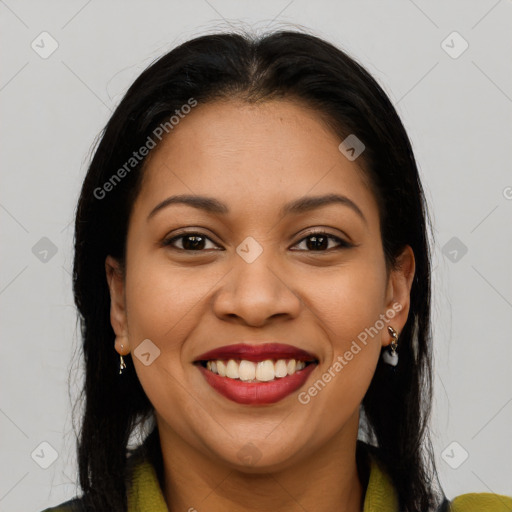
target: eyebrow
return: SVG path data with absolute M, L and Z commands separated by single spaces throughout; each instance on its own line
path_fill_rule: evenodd
M 352 200 L 345 196 L 337 194 L 326 194 L 328 195 L 306 197 L 300 198 L 284 205 L 280 213 L 282 217 L 292 214 L 300 214 L 325 206 L 333 204 L 340 204 L 351 208 L 366 224 L 367 221 L 360 208 Z M 184 204 L 209 213 L 225 215 L 229 213 L 229 208 L 223 203 L 212 197 L 193 195 L 177 195 L 169 197 L 158 204 L 153 209 L 148 215 L 147 220 L 154 216 L 157 212 L 173 204 Z

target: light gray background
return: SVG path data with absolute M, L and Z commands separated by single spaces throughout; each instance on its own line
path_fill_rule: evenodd
M 511 381 L 512 281 L 512 177 L 510 159 L 512 112 L 512 4 L 511 0 L 453 1 L 321 1 L 291 0 L 248 2 L 231 0 L 153 1 L 24 1 L 0 0 L 1 72 L 0 80 L 2 185 L 0 194 L 1 246 L 0 305 L 1 311 L 0 482 L 0 511 L 37 511 L 75 496 L 76 468 L 70 408 L 82 379 L 77 357 L 78 334 L 71 290 L 72 242 L 74 208 L 93 142 L 127 87 L 150 62 L 175 45 L 207 31 L 243 26 L 260 30 L 301 25 L 348 51 L 374 74 L 393 101 L 409 133 L 421 171 L 435 227 L 433 317 L 437 359 L 433 422 L 434 446 L 443 485 L 449 497 L 466 492 L 496 492 L 512 494 L 512 385 Z M 45 60 L 31 48 L 32 42 L 50 49 L 50 41 L 39 36 L 45 30 L 58 42 L 58 49 Z M 54 256 L 31 250 L 45 236 L 58 248 Z M 464 43 L 451 32 L 457 31 L 470 46 L 454 59 L 445 50 L 458 53 Z M 48 442 L 59 455 L 47 470 L 36 463 L 50 463 L 51 449 L 41 442 Z M 67 383 L 69 369 L 72 373 L 70 396 Z

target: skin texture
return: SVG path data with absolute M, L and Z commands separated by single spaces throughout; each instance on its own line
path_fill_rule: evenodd
M 389 323 L 399 334 L 407 319 L 415 259 L 409 245 L 402 252 L 399 269 L 387 273 L 379 227 L 377 203 L 365 181 L 357 161 L 351 163 L 338 149 L 341 140 L 323 123 L 318 114 L 294 101 L 276 100 L 251 105 L 233 100 L 198 105 L 149 156 L 141 191 L 133 207 L 128 230 L 125 274 L 112 256 L 106 259 L 106 271 L 111 293 L 111 322 L 116 335 L 115 348 L 120 355 L 133 352 L 142 341 L 149 338 L 161 353 L 149 367 L 133 356 L 137 376 L 155 409 L 163 454 L 165 474 L 164 494 L 170 510 L 291 511 L 361 510 L 363 489 L 358 477 L 355 456 L 360 404 L 371 381 L 382 347 L 392 341 L 386 328 L 381 329 L 308 404 L 299 403 L 296 392 L 274 404 L 254 406 L 234 403 L 212 389 L 191 361 L 208 350 L 244 341 L 255 344 L 272 341 L 290 344 L 316 354 L 319 364 L 300 391 L 306 390 L 350 349 L 353 339 L 398 304 L 401 309 Z M 333 193 L 345 195 L 358 205 L 366 220 L 345 205 L 333 204 L 304 213 L 279 216 L 284 203 L 307 196 L 316 196 Z M 231 212 L 215 215 L 186 205 L 173 204 L 148 217 L 154 207 L 169 196 L 179 194 L 206 195 L 224 202 Z M 161 241 L 178 236 L 181 228 L 209 237 L 197 251 L 182 249 L 191 239 L 177 239 L 172 246 L 163 246 Z M 248 235 L 254 238 L 264 250 L 254 262 L 248 264 L 235 250 Z M 345 248 L 335 238 L 318 250 L 308 236 L 316 228 L 355 246 Z M 240 449 L 254 454 L 251 465 L 240 459 Z

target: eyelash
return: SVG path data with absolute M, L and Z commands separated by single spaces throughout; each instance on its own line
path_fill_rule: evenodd
M 316 251 L 312 250 L 297 250 L 300 252 L 310 252 L 323 253 L 338 249 L 346 249 L 356 246 L 336 236 L 323 231 L 314 231 L 309 233 L 294 245 L 297 245 L 312 237 L 321 235 L 331 240 L 338 242 L 338 247 L 329 249 Z M 172 244 L 177 240 L 185 238 L 189 236 L 200 236 L 214 243 L 211 239 L 202 233 L 198 232 L 186 232 L 163 241 L 161 245 L 180 251 L 189 252 L 205 252 L 205 250 L 188 250 L 173 246 Z

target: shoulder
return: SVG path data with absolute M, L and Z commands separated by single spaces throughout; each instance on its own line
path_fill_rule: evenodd
M 512 497 L 497 494 L 485 493 L 467 493 L 453 498 L 450 509 L 451 512 L 479 512 L 483 511 L 490 512 L 512 512 Z
M 83 501 L 80 497 L 76 497 L 53 507 L 51 507 L 44 510 L 41 512 L 84 512 L 85 510 L 83 503 Z
M 356 455 L 362 456 L 358 459 L 358 469 L 363 477 L 367 484 L 364 505 L 364 511 L 385 510 L 398 510 L 398 495 L 386 469 L 381 463 L 378 448 L 358 440 Z M 457 496 L 449 502 L 448 500 L 439 508 L 439 512 L 512 512 L 512 497 L 493 493 L 470 493 Z M 369 467 L 370 471 L 363 471 L 364 465 L 363 454 L 368 455 Z
M 141 484 L 141 478 L 144 485 L 148 485 L 146 481 L 151 470 L 147 467 L 152 465 L 149 461 L 148 442 L 131 451 L 127 458 L 125 471 L 128 494 L 133 494 L 132 489 L 135 478 L 138 476 L 139 480 L 137 483 Z M 40 512 L 98 512 L 96 509 L 92 510 L 90 506 L 86 508 L 84 497 L 79 496 L 75 497 L 55 506 L 43 510 Z

